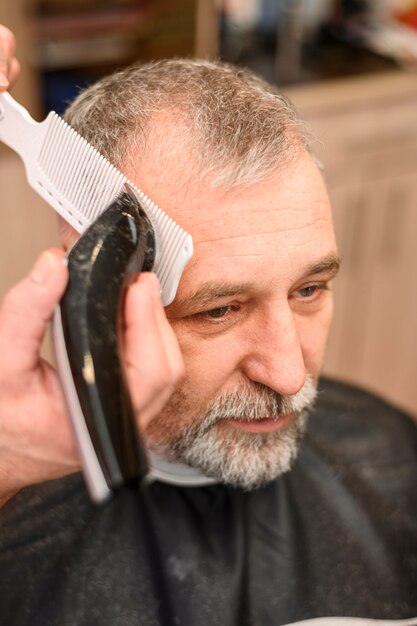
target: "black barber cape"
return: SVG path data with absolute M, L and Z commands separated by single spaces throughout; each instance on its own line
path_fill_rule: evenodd
M 417 427 L 408 417 L 362 391 L 329 381 L 322 383 L 318 402 L 298 459 L 292 471 L 260 489 L 248 492 L 219 485 L 181 488 L 155 482 L 140 492 L 124 489 L 102 508 L 90 504 L 80 475 L 28 488 L 9 501 L 0 513 L 0 624 L 6 626 L 277 626 L 315 618 L 338 616 L 396 620 L 417 623 L 417 582 Z M 363 624 L 350 620 L 342 624 Z M 325 620 L 326 626 L 337 622 Z

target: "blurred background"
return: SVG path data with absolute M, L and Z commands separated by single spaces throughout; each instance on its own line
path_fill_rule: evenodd
M 251 69 L 276 84 L 293 100 L 311 127 L 316 138 L 314 149 L 322 162 L 333 206 L 343 268 L 334 288 L 336 308 L 324 373 L 369 388 L 417 416 L 417 292 L 415 275 L 417 264 L 417 1 L 405 0 L 18 0 L 2 1 L 0 8 L 0 21 L 16 33 L 22 74 L 12 93 L 27 109 L 40 121 L 51 108 L 60 113 L 78 91 L 104 74 L 135 61 L 174 56 L 218 57 Z M 21 161 L 4 146 L 0 145 L 1 221 L 0 238 L 0 296 L 27 271 L 39 251 L 58 243 L 54 212 L 28 188 Z M 50 341 L 45 342 L 45 355 L 51 355 Z

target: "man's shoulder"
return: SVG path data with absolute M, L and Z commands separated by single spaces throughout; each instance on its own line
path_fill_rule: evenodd
M 367 428 L 393 428 L 396 432 L 404 430 L 410 435 L 417 435 L 416 425 L 417 421 L 404 411 L 385 400 L 373 392 L 352 384 L 327 378 L 321 378 L 318 387 L 318 395 L 314 413 L 320 421 L 326 421 L 330 419 L 337 427 L 341 427 L 345 424 L 351 428 L 357 427 L 363 431 L 365 418 Z
M 333 380 L 323 378 L 319 383 L 317 404 L 311 416 L 308 436 L 310 443 L 323 449 L 328 449 L 341 463 L 345 462 L 349 464 L 357 463 L 376 464 L 382 466 L 405 464 L 409 463 L 417 466 L 417 423 L 412 417 L 400 409 L 390 404 L 380 397 L 359 387 Z

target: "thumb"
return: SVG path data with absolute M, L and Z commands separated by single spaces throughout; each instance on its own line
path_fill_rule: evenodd
M 8 374 L 23 374 L 35 368 L 38 364 L 40 347 L 50 318 L 66 287 L 68 273 L 63 260 L 64 253 L 59 250 L 52 249 L 45 252 L 40 256 L 27 277 L 11 289 L 4 298 L 0 313 L 0 358 L 4 361 L 0 363 L 0 371 L 7 368 Z

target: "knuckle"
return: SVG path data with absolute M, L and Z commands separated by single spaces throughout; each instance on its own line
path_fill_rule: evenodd
M 159 394 L 170 380 L 164 367 L 159 364 L 159 368 L 156 364 L 149 364 L 145 367 L 135 365 L 130 368 L 130 374 L 129 378 L 134 389 L 139 381 L 141 383 L 141 387 L 148 390 L 149 393 L 155 394 Z
M 184 380 L 186 373 L 185 365 L 182 361 L 181 363 L 177 364 L 174 371 L 174 377 L 175 385 L 183 380 Z
M 172 376 L 169 367 L 165 367 L 157 372 L 157 377 L 155 380 L 155 386 L 158 392 L 161 392 L 172 385 Z
M 165 363 L 163 367 L 160 367 L 154 370 L 153 375 L 153 386 L 157 394 L 164 392 L 168 389 L 173 389 L 178 381 L 176 374 L 169 365 L 168 363 Z

